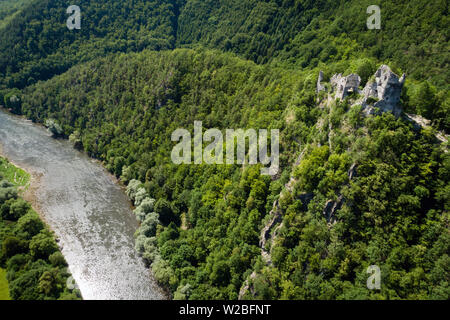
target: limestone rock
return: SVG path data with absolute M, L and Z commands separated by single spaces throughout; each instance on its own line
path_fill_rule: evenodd
M 375 74 L 375 81 L 369 81 L 366 85 L 363 91 L 364 97 L 363 106 L 367 108 L 369 97 L 377 100 L 373 106 L 380 109 L 383 112 L 391 112 L 398 117 L 402 111 L 399 103 L 402 90 L 405 79 L 405 74 L 400 78 L 394 73 L 391 70 L 387 65 L 382 65 Z M 365 113 L 373 113 L 373 108 L 368 107 Z
M 325 86 L 324 86 L 320 83 L 323 81 L 324 77 L 323 73 L 324 72 L 320 71 L 318 80 L 317 84 L 317 88 L 316 92 L 318 93 L 325 90 Z
M 377 83 L 375 82 L 368 82 L 365 87 L 363 91 L 363 94 L 366 100 L 369 97 L 378 98 Z
M 335 215 L 337 211 L 341 209 L 345 201 L 344 197 L 341 193 L 336 201 L 330 200 L 327 201 L 324 208 L 323 212 L 323 216 L 324 216 L 328 223 L 332 223 L 337 220 L 336 219 Z M 349 180 L 353 180 L 357 175 L 357 164 L 353 163 L 350 168 L 348 172 L 348 174 Z
M 342 74 L 337 74 L 332 77 L 330 81 L 334 92 L 336 93 L 335 97 L 343 100 L 350 93 L 355 92 L 359 92 L 359 86 L 362 79 L 356 74 L 351 74 L 345 77 L 342 76 Z
M 260 236 L 260 240 L 259 244 L 262 250 L 265 251 L 265 246 L 267 241 L 270 237 L 270 233 L 274 226 L 282 221 L 282 217 L 277 199 L 273 204 L 273 208 L 270 214 L 272 218 L 271 219 L 263 229 L 261 232 Z

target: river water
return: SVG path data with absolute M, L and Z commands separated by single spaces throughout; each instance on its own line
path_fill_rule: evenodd
M 164 299 L 163 295 L 134 249 L 134 233 L 138 226 L 127 197 L 111 175 L 100 165 L 81 152 L 76 151 L 66 140 L 56 140 L 43 128 L 21 118 L 10 115 L 0 109 L 0 147 L 7 158 L 33 175 L 32 186 L 34 191 L 33 203 L 60 240 L 62 252 L 79 287 L 84 299 L 131 300 L 141 300 Z

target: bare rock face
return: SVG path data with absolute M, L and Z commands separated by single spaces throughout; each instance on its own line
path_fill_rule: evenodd
M 281 212 L 279 205 L 278 200 L 276 200 L 273 205 L 273 208 L 270 214 L 273 217 L 263 229 L 261 232 L 259 244 L 264 253 L 265 249 L 265 246 L 267 241 L 270 237 L 270 233 L 274 226 L 282 221 L 282 217 Z
M 325 204 L 325 209 L 324 207 L 323 215 L 327 221 L 329 223 L 335 221 L 336 218 L 335 215 L 342 207 L 344 200 L 343 196 L 341 195 L 336 201 L 330 200 Z
M 351 74 L 345 77 L 341 74 L 336 74 L 329 80 L 336 99 L 342 100 L 352 92 L 363 93 L 363 98 L 356 103 L 363 105 L 363 112 L 367 115 L 375 113 L 377 108 L 381 113 L 390 112 L 399 117 L 402 112 L 400 104 L 400 97 L 406 76 L 404 73 L 400 79 L 387 65 L 382 65 L 375 74 L 375 80 L 368 81 L 363 91 L 360 91 L 359 86 L 361 82 L 361 78 L 356 74 Z M 320 72 L 317 84 L 317 92 L 326 91 L 326 87 L 322 83 L 324 77 L 322 72 Z
M 337 220 L 336 219 L 336 214 L 342 207 L 345 201 L 345 200 L 342 194 L 341 194 L 336 201 L 330 200 L 326 201 L 325 207 L 323 211 L 323 215 L 327 221 L 328 223 L 332 223 Z M 350 168 L 348 172 L 348 176 L 350 181 L 354 179 L 357 175 L 357 164 L 353 163 Z
M 363 91 L 364 97 L 366 99 L 370 97 L 372 97 L 378 99 L 378 87 L 376 82 L 368 82 L 365 87 Z
M 382 65 L 375 74 L 375 81 L 369 81 L 363 91 L 364 96 L 363 105 L 366 109 L 366 113 L 373 113 L 374 109 L 368 106 L 370 97 L 376 101 L 373 106 L 374 107 L 379 108 L 381 112 L 391 112 L 398 117 L 402 111 L 400 105 L 399 105 L 401 93 L 405 79 L 405 74 L 400 78 L 394 73 L 391 70 L 387 65 Z
M 362 79 L 356 74 L 351 74 L 345 77 L 342 76 L 342 74 L 337 74 L 332 77 L 330 81 L 334 92 L 336 92 L 335 97 L 343 100 L 350 93 L 355 92 L 359 92 L 359 86 Z
M 323 81 L 324 77 L 324 75 L 322 71 L 320 71 L 318 80 L 317 84 L 317 88 L 316 92 L 318 93 L 322 91 L 325 91 L 325 87 L 320 83 Z

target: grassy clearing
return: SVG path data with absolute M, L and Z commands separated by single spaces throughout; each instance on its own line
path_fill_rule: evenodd
M 12 183 L 19 188 L 25 188 L 29 186 L 30 175 L 21 169 L 14 166 L 7 160 L 1 157 L 0 158 L 0 180 L 5 179 Z M 0 300 L 10 300 L 8 284 L 6 277 L 6 270 L 0 268 Z
M 16 187 L 20 187 L 24 188 L 28 187 L 28 185 L 30 178 L 30 174 L 21 169 L 16 167 L 13 165 L 7 160 L 1 157 L 0 158 L 0 176 L 14 184 Z
M 0 300 L 10 300 L 8 285 L 8 283 L 6 279 L 6 270 L 0 268 Z

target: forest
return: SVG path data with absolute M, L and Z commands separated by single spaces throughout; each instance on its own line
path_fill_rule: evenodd
M 65 136 L 93 157 L 101 159 L 106 167 L 128 185 L 128 194 L 134 202 L 141 227 L 136 234 L 136 248 L 152 269 L 159 282 L 170 289 L 175 298 L 206 299 L 237 299 L 244 282 L 254 270 L 258 275 L 254 280 L 254 298 L 275 299 L 420 299 L 448 297 L 448 253 L 449 159 L 434 138 L 434 128 L 418 131 L 410 124 L 389 114 L 364 118 L 359 106 L 350 106 L 350 100 L 329 105 L 317 105 L 313 75 L 307 71 L 286 74 L 282 68 L 263 66 L 218 51 L 178 49 L 173 51 L 115 55 L 73 68 L 67 73 L 26 89 L 22 97 L 21 112 L 38 123 L 50 118 L 59 123 Z M 281 128 L 281 174 L 273 180 L 260 174 L 259 166 L 245 166 L 175 165 L 170 161 L 171 133 L 178 127 L 193 129 L 194 120 L 202 120 L 205 128 Z M 259 243 L 261 230 L 268 221 L 273 203 L 278 200 L 284 221 L 271 247 L 272 265 L 267 266 L 261 258 Z M 377 294 L 365 289 L 365 268 L 374 263 L 382 265 L 384 289 Z M 333 227 L 322 213 L 328 199 L 336 200 L 342 194 L 347 202 L 338 212 Z M 346 175 L 352 164 L 358 164 L 357 177 L 351 182 Z M 290 194 L 283 190 L 292 175 L 296 181 Z M 297 167 L 292 165 L 303 151 L 306 155 Z M 313 195 L 309 202 L 303 200 L 305 194 Z
M 372 66 L 378 62 L 389 64 L 393 69 L 408 73 L 408 85 L 405 91 L 412 95 L 419 91 L 427 91 L 436 99 L 427 102 L 428 111 L 414 103 L 405 102 L 408 112 L 426 115 L 438 129 L 448 131 L 450 126 L 448 86 L 449 72 L 449 53 L 447 25 L 449 24 L 448 3 L 444 0 L 429 2 L 419 0 L 400 3 L 389 0 L 380 3 L 383 11 L 382 30 L 366 30 L 366 9 L 373 1 L 350 1 L 268 0 L 264 1 L 250 0 L 243 1 L 231 0 L 210 1 L 190 0 L 138 1 L 77 0 L 83 11 L 83 30 L 68 30 L 66 26 L 66 3 L 61 0 L 50 0 L 38 1 L 27 0 L 14 4 L 6 0 L 4 12 L 16 12 L 21 7 L 20 14 L 9 14 L 0 30 L 0 99 L 16 88 L 21 89 L 27 86 L 65 72 L 74 65 L 118 52 L 126 53 L 146 50 L 169 50 L 182 47 L 205 47 L 233 53 L 262 65 L 268 64 L 283 67 L 288 70 L 317 68 L 325 70 L 328 77 L 337 72 L 354 72 L 356 67 L 365 68 L 358 63 L 349 69 L 349 62 L 367 59 Z
M 28 9 L 0 28 L 0 100 L 9 110 L 48 127 L 58 137 L 68 138 L 77 148 L 97 159 L 125 184 L 141 227 L 136 232 L 136 249 L 161 285 L 176 299 L 442 299 L 450 299 L 449 217 L 450 199 L 450 162 L 447 143 L 440 143 L 435 135 L 450 133 L 448 1 L 378 1 L 383 11 L 382 30 L 366 30 L 366 7 L 374 1 L 245 0 L 111 1 L 78 1 L 85 18 L 82 29 L 73 32 L 65 28 L 65 1 L 30 1 Z M 204 128 L 280 129 L 280 172 L 276 177 L 262 176 L 258 165 L 176 165 L 171 162 L 171 133 L 179 127 L 193 131 L 194 121 L 202 121 Z M 327 82 L 334 73 L 359 73 L 363 88 L 381 64 L 388 64 L 396 74 L 408 74 L 401 98 L 403 112 L 424 116 L 432 125 L 422 128 L 389 113 L 365 116 L 355 96 L 331 102 L 315 90 L 320 69 Z M 367 267 L 371 265 L 381 266 L 382 290 L 367 290 Z M 278 216 L 279 221 L 264 240 L 260 233 Z M 327 209 L 332 202 L 341 204 L 334 212 Z

